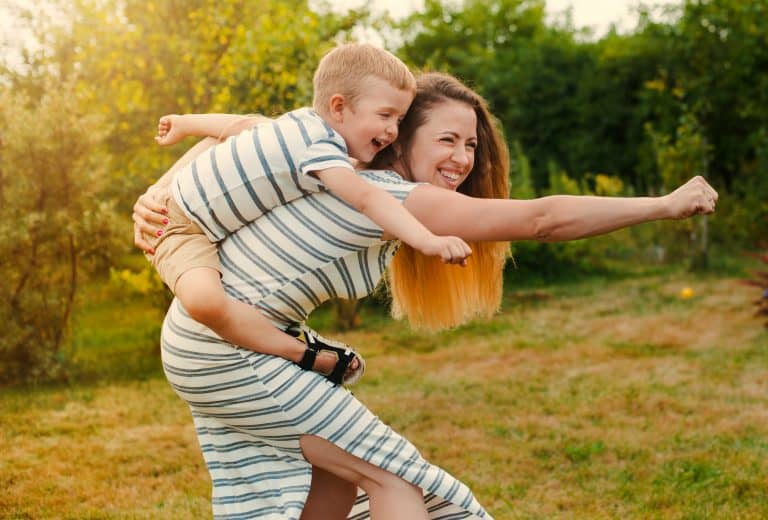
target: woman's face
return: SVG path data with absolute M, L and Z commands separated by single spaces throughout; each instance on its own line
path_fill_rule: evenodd
M 473 166 L 477 144 L 477 119 L 474 109 L 466 103 L 454 100 L 447 100 L 434 106 L 426 113 L 427 121 L 414 132 L 408 154 L 411 173 L 415 182 L 425 182 L 455 191 L 467 177 Z

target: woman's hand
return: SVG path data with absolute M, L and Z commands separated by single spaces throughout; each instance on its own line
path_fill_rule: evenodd
M 133 208 L 134 234 L 134 245 L 140 249 L 150 254 L 154 254 L 154 250 L 151 244 L 146 240 L 145 236 L 159 236 L 163 233 L 163 228 L 168 222 L 167 216 L 168 211 L 155 196 L 161 193 L 156 189 L 150 188 L 142 195 L 138 199 Z
M 699 214 L 710 214 L 714 212 L 718 198 L 718 194 L 707 182 L 702 176 L 696 176 L 672 192 L 664 197 L 670 211 L 669 218 L 676 219 L 684 219 Z

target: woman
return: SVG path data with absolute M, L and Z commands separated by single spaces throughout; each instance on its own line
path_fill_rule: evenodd
M 188 317 L 176 302 L 170 308 L 163 327 L 162 352 L 166 375 L 177 393 L 190 404 L 201 446 L 212 477 L 214 515 L 229 518 L 460 518 L 490 518 L 463 484 L 423 459 L 409 442 L 382 423 L 346 390 L 283 359 L 258 354 L 226 344 Z M 434 328 L 460 323 L 477 312 L 490 315 L 498 306 L 505 245 L 492 242 L 524 239 L 567 240 L 604 233 L 641 222 L 663 218 L 680 218 L 713 211 L 718 194 L 698 177 L 665 197 L 632 199 L 557 196 L 527 201 L 506 200 L 506 153 L 482 99 L 451 77 L 432 73 L 419 78 L 419 90 L 390 153 L 376 164 L 394 171 L 370 170 L 360 175 L 398 197 L 411 213 L 435 233 L 457 235 L 472 243 L 474 255 L 467 269 L 435 265 L 403 248 L 396 257 L 391 279 L 396 312 L 423 326 Z M 223 282 L 229 293 L 245 301 L 255 301 L 277 326 L 287 329 L 302 321 L 311 310 L 330 297 L 361 297 L 373 291 L 397 249 L 370 221 L 326 192 L 311 195 L 280 207 L 223 241 L 219 248 L 224 269 Z M 145 196 L 136 207 L 137 228 L 149 234 L 157 229 L 146 221 L 160 221 L 146 209 L 158 207 Z

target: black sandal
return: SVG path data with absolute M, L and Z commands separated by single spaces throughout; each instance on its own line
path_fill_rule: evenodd
M 337 357 L 337 361 L 332 371 L 327 374 L 319 373 L 335 384 L 351 385 L 360 380 L 365 370 L 365 362 L 361 355 L 344 343 L 324 338 L 308 327 L 302 324 L 298 331 L 292 331 L 297 337 L 307 345 L 304 355 L 298 364 L 302 369 L 312 371 L 319 352 L 326 351 L 334 353 Z M 352 372 L 345 376 L 349 366 L 357 358 L 359 366 Z

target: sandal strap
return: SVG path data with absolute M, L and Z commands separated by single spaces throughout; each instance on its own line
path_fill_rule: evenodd
M 302 359 L 298 364 L 303 370 L 313 370 L 315 361 L 319 352 L 324 351 L 336 353 L 337 360 L 331 372 L 327 374 L 323 374 L 325 378 L 337 385 L 345 383 L 344 378 L 348 368 L 354 359 L 358 359 L 359 368 L 355 370 L 355 375 L 349 378 L 350 382 L 355 382 L 361 377 L 365 367 L 363 359 L 352 349 L 344 343 L 324 338 L 304 325 L 297 329 L 286 331 L 306 344 L 307 348 Z
M 355 353 L 348 349 L 343 352 L 338 352 L 336 347 L 330 347 L 329 345 L 328 349 L 336 351 L 338 356 L 337 361 L 331 373 L 326 376 L 330 381 L 337 385 L 342 384 L 344 376 L 349 365 L 356 357 Z
M 312 370 L 314 366 L 318 351 L 308 346 L 304 352 L 302 359 L 298 363 L 299 367 L 305 370 Z

